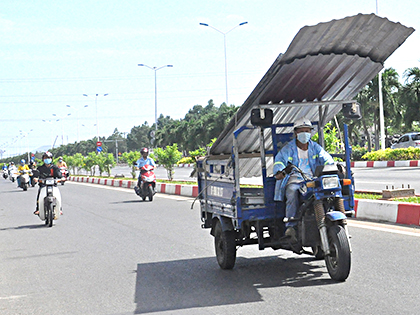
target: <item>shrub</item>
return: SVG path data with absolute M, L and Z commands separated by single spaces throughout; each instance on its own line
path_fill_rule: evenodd
M 184 157 L 180 159 L 177 163 L 178 165 L 181 164 L 191 164 L 195 163 L 195 160 L 191 157 Z

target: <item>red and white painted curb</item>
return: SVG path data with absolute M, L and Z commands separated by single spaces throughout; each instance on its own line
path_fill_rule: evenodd
M 420 161 L 418 160 L 406 160 L 404 161 L 361 161 L 351 162 L 351 167 L 354 168 L 360 168 L 373 167 L 377 168 L 392 167 L 419 167 L 420 165 Z
M 356 199 L 355 204 L 356 218 L 363 219 L 368 219 L 408 225 L 413 225 L 420 226 L 420 204 L 406 203 L 401 203 L 392 201 L 378 200 L 374 200 Z
M 198 186 L 194 185 L 170 184 L 157 182 L 155 190 L 159 193 L 162 193 L 178 195 L 189 197 L 198 197 Z M 69 179 L 71 181 L 98 184 L 116 187 L 129 188 L 133 188 L 137 184 L 137 180 L 124 180 L 114 179 L 94 178 L 88 177 L 70 176 Z
M 381 200 L 377 200 L 355 199 L 355 217 L 359 219 L 365 219 L 410 225 L 420 226 L 420 204 L 403 203 Z M 156 183 L 156 192 L 191 197 L 198 197 L 198 185 L 169 184 L 165 183 Z M 111 179 L 70 176 L 68 180 L 78 182 L 91 183 L 124 188 L 134 188 L 138 181 L 133 180 L 127 180 Z

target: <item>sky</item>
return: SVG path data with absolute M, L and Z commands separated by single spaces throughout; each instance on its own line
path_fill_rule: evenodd
M 385 63 L 385 68 L 393 67 L 402 76 L 406 69 L 420 66 L 420 1 L 416 0 L 317 0 L 286 1 L 282 0 L 215 0 L 211 1 L 181 0 L 150 1 L 140 0 L 1 0 L 0 5 L 0 106 L 2 114 L 0 118 L 0 151 L 4 157 L 35 150 L 43 146 L 60 145 L 93 138 L 98 134 L 107 137 L 112 134 L 115 128 L 124 133 L 146 122 L 151 126 L 155 120 L 155 101 L 158 113 L 179 120 L 195 105 L 206 106 L 211 98 L 217 107 L 226 101 L 224 40 L 226 37 L 226 58 L 228 85 L 228 104 L 241 106 L 279 54 L 284 53 L 300 28 L 361 13 L 368 14 L 378 11 L 378 15 L 417 29 Z M 144 64 L 150 67 L 162 68 L 157 71 L 137 64 Z M 155 73 L 157 93 L 155 97 Z M 212 27 L 201 26 L 205 23 Z

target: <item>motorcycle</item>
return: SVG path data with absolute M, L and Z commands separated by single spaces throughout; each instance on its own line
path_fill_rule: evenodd
M 8 178 L 8 170 L 7 169 L 3 169 L 3 178 L 6 179 Z
M 308 253 L 302 247 L 311 247 L 313 255 L 319 259 L 325 259 L 327 269 L 332 279 L 339 281 L 345 280 L 349 275 L 351 263 L 351 248 L 347 226 L 347 217 L 352 215 L 354 211 L 346 211 L 344 205 L 342 194 L 342 189 L 348 189 L 351 184 L 351 179 L 345 179 L 336 164 L 318 166 L 315 171 L 314 178 L 308 178 L 303 171 L 293 164 L 289 163 L 290 170 L 301 174 L 304 180 L 299 189 L 300 208 L 298 209 L 296 218 L 285 218 L 283 222 L 297 222 L 297 242 L 290 245 L 292 250 L 297 254 Z
M 59 168 L 62 175 L 61 181 L 61 185 L 64 185 L 69 175 L 69 173 L 66 167 L 65 168 L 64 166 Z
M 9 179 L 13 182 L 15 182 L 17 178 L 17 168 L 14 166 L 13 166 L 9 168 Z
M 32 169 L 32 171 L 30 175 L 31 179 L 30 182 L 32 187 L 34 187 L 36 184 L 39 177 L 39 171 L 36 169 Z
M 45 186 L 41 188 L 39 196 L 39 213 L 38 215 L 41 220 L 45 221 L 45 225 L 51 228 L 53 224 L 53 220 L 58 220 L 61 214 L 61 195 L 56 183 L 60 181 L 60 180 L 49 177 L 44 179 L 39 179 L 39 182 L 44 184 Z
M 31 182 L 30 177 L 32 175 L 32 171 L 30 170 L 21 170 L 17 173 L 18 175 L 18 182 L 20 183 L 19 186 L 21 188 L 26 192 Z
M 155 193 L 156 180 L 156 176 L 154 172 L 153 173 L 154 167 L 154 166 L 146 164 L 146 165 L 142 166 L 140 170 L 141 182 L 141 187 L 137 186 L 134 187 L 135 193 L 139 196 L 144 200 L 148 197 L 149 201 L 153 201 L 153 197 Z

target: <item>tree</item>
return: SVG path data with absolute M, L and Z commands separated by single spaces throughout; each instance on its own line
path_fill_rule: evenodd
M 405 110 L 404 120 L 407 131 L 412 128 L 413 121 L 420 121 L 420 69 L 417 67 L 407 69 L 404 73 L 405 84 L 401 92 L 401 99 L 405 106 L 406 112 Z
M 124 162 L 126 162 L 130 167 L 131 165 L 131 174 L 134 180 L 136 173 L 136 169 L 134 164 L 139 158 L 140 160 L 141 155 L 139 151 L 131 151 L 129 152 L 124 152 L 121 157 Z
M 165 149 L 159 148 L 155 149 L 154 153 L 158 156 L 159 163 L 163 165 L 167 171 L 168 179 L 172 181 L 174 172 L 173 169 L 175 163 L 182 157 L 182 153 L 178 150 L 178 146 L 175 142 L 172 146 L 168 146 L 167 145 Z

